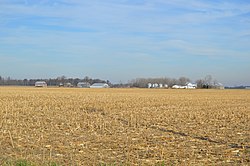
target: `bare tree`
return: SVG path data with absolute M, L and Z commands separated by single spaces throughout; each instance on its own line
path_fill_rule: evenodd
M 179 84 L 183 86 L 187 84 L 186 83 L 190 82 L 191 80 L 189 78 L 185 77 L 180 77 L 179 80 Z
M 196 81 L 198 89 L 199 88 L 203 88 L 203 86 L 205 83 L 206 82 L 202 79 L 200 79 Z
M 91 77 L 85 76 L 83 80 L 85 82 L 90 82 L 90 78 Z
M 211 86 L 212 86 L 212 81 L 213 79 L 211 75 L 207 75 L 204 79 L 206 85 Z

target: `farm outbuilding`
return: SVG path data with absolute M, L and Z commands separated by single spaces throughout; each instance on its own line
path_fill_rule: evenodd
M 152 86 L 152 84 L 150 83 L 148 83 L 148 88 L 151 88 Z
M 39 81 L 35 82 L 35 87 L 47 87 L 47 83 L 44 81 Z
M 187 89 L 196 89 L 197 88 L 197 84 L 195 83 L 187 83 L 186 85 Z
M 67 87 L 73 87 L 73 85 L 69 82 L 67 83 L 65 83 L 64 86 Z
M 91 85 L 90 88 L 109 88 L 109 85 L 106 83 L 95 83 Z
M 185 89 L 181 87 L 184 87 L 179 85 L 174 85 L 173 84 L 172 89 Z
M 156 83 L 148 83 L 147 86 L 149 88 L 168 88 L 168 85 L 166 84 L 158 83 L 160 84 Z
M 225 89 L 225 88 L 222 83 L 218 83 L 214 85 L 214 88 L 217 89 Z
M 63 83 L 59 83 L 59 87 L 63 87 L 65 85 Z
M 178 85 L 174 85 L 173 84 L 172 89 L 196 89 L 197 88 L 197 84 L 190 83 L 186 83 L 186 85 L 184 86 Z
M 77 85 L 77 87 L 82 88 L 90 88 L 90 83 L 86 82 L 79 82 Z

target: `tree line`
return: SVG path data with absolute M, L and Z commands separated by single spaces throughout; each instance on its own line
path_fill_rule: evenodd
M 0 85 L 5 86 L 34 86 L 36 81 L 44 81 L 46 82 L 48 86 L 56 86 L 68 84 L 70 83 L 73 86 L 77 86 L 77 83 L 82 82 L 88 82 L 89 84 L 98 83 L 105 83 L 109 84 L 109 86 L 118 88 L 129 87 L 146 88 L 148 87 L 148 83 L 155 83 L 159 84 L 168 85 L 168 87 L 172 87 L 174 85 L 179 85 L 183 86 L 187 83 L 192 82 L 190 78 L 184 76 L 177 79 L 175 78 L 161 77 L 163 78 L 138 78 L 131 80 L 126 83 L 113 84 L 108 80 L 104 80 L 96 78 L 94 79 L 87 76 L 81 79 L 79 78 L 68 78 L 65 76 L 61 76 L 56 78 L 42 79 L 13 79 L 9 77 L 4 78 L 0 76 Z M 207 89 L 216 87 L 221 85 L 219 82 L 210 75 L 208 75 L 203 78 L 196 80 L 195 83 L 197 84 L 197 88 L 207 88 Z
M 148 85 L 148 83 L 155 83 L 159 84 L 168 85 L 168 87 L 172 87 L 174 85 L 178 85 L 183 86 L 187 84 L 185 83 L 189 83 L 192 82 L 190 78 L 186 77 L 182 76 L 184 77 L 177 78 L 179 79 L 173 78 L 164 77 L 162 78 L 139 78 L 131 80 L 129 84 L 131 85 L 129 86 L 141 88 L 146 88 Z M 199 79 L 194 82 L 195 83 L 197 84 L 197 88 L 207 88 L 205 89 L 215 88 L 219 86 L 223 86 L 219 82 L 210 75 L 208 75 L 203 78 Z
M 94 79 L 87 76 L 81 79 L 79 78 L 68 78 L 65 76 L 61 76 L 56 78 L 42 79 L 13 79 L 9 77 L 5 78 L 0 76 L 0 85 L 9 86 L 34 86 L 36 81 L 44 81 L 46 82 L 48 86 L 58 86 L 61 84 L 67 84 L 69 83 L 75 86 L 80 82 L 87 82 L 91 84 L 96 83 L 106 83 L 110 84 L 110 83 L 107 79 L 106 81 L 101 79 Z

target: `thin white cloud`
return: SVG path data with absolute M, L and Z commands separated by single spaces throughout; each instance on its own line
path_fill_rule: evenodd
M 234 4 L 227 4 L 225 8 L 223 4 L 203 3 L 200 1 L 192 1 L 187 5 L 181 1 L 162 1 L 158 0 L 153 2 L 149 1 L 142 5 L 131 5 L 120 3 L 97 1 L 86 2 L 78 1 L 72 1 L 72 6 L 68 6 L 64 5 L 60 6 L 50 6 L 40 7 L 39 5 L 27 6 L 18 4 L 16 5 L 2 5 L 2 11 L 8 12 L 11 16 L 11 13 L 16 13 L 17 20 L 20 15 L 28 16 L 30 15 L 40 17 L 44 17 L 65 18 L 61 21 L 56 20 L 54 25 L 62 26 L 83 27 L 87 27 L 97 29 L 104 29 L 106 30 L 114 28 L 131 31 L 138 31 L 153 32 L 158 30 L 163 31 L 169 26 L 176 26 L 184 24 L 197 23 L 205 23 L 214 19 L 219 18 L 227 17 L 239 14 L 250 9 L 245 5 L 238 5 L 238 10 L 229 8 Z M 187 9 L 186 13 L 181 13 L 174 16 L 160 13 L 167 12 L 170 7 L 174 7 L 178 10 Z M 47 24 L 51 25 L 51 21 L 43 20 L 42 24 Z M 164 8 L 157 5 L 160 2 L 166 6 L 166 11 Z M 159 9 L 162 12 L 158 13 Z M 197 13 L 196 11 L 202 11 Z
M 175 63 L 181 58 L 187 60 L 194 57 L 196 58 L 209 57 L 214 58 L 219 57 L 223 59 L 238 57 L 242 59 L 249 57 L 249 30 L 250 26 L 248 17 L 250 9 L 250 3 L 245 3 L 230 1 L 210 1 L 192 0 L 188 1 L 180 0 L 173 0 L 169 1 L 163 0 L 128 1 L 124 0 L 120 1 L 110 0 L 104 1 L 98 0 L 88 1 L 70 0 L 72 1 L 60 0 L 53 1 L 47 0 L 35 1 L 30 0 L 22 1 L 0 1 L 0 57 L 6 55 L 10 55 L 14 54 L 15 49 L 10 50 L 10 48 L 17 48 L 16 56 L 23 56 L 28 53 L 37 57 L 45 55 L 55 57 L 63 57 L 67 59 L 70 56 L 83 65 L 94 64 L 96 59 L 103 56 L 110 60 L 110 66 L 114 66 L 119 63 L 119 59 L 123 59 L 124 66 L 130 64 L 129 59 L 135 61 L 134 68 L 139 62 L 141 68 L 147 67 L 149 61 L 152 70 L 156 66 L 162 69 L 168 65 L 160 62 L 166 62 L 170 57 Z M 144 59 L 140 64 L 139 59 Z M 120 67 L 121 70 L 127 67 Z

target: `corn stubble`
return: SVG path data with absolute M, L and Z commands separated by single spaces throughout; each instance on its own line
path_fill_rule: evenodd
M 0 87 L 0 165 L 13 160 L 24 159 L 36 165 L 47 165 L 52 162 L 62 165 L 94 165 L 103 164 L 140 165 L 153 165 L 157 164 L 180 165 L 250 165 L 250 91 L 244 90 L 180 90 L 124 89 L 111 89 L 37 88 Z

